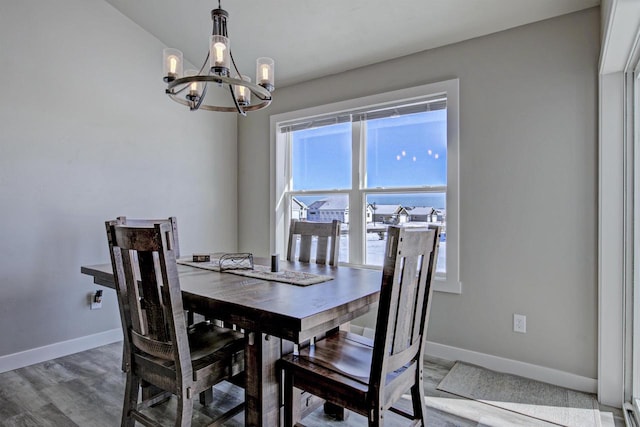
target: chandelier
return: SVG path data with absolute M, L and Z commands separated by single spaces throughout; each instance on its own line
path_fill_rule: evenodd
M 183 55 L 181 51 L 171 48 L 163 49 L 163 80 L 167 83 L 166 94 L 175 101 L 188 107 L 193 111 L 201 109 L 205 110 L 223 112 L 236 112 L 245 116 L 247 111 L 254 111 L 267 107 L 272 101 L 271 93 L 274 89 L 274 59 L 264 57 L 258 58 L 256 62 L 256 83 L 252 83 L 251 78 L 240 73 L 233 58 L 230 48 L 230 41 L 227 31 L 228 12 L 222 9 L 219 2 L 218 8 L 211 11 L 213 26 L 209 51 L 205 60 L 200 70 L 186 70 L 183 74 Z M 207 90 L 213 84 L 220 88 L 228 88 L 233 102 L 233 106 L 212 105 L 205 102 Z M 257 102 L 252 103 L 252 95 L 257 98 Z

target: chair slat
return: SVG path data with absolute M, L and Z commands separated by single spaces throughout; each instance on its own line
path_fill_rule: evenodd
M 311 258 L 311 253 L 312 235 L 302 235 L 300 238 L 300 244 L 298 261 L 308 263 Z
M 329 237 L 327 236 L 318 236 L 317 240 L 316 263 L 321 264 L 327 264 L 328 256 Z
M 413 320 L 415 316 L 416 295 L 418 290 L 417 276 L 416 271 L 419 261 L 417 257 L 413 256 L 403 257 L 402 274 L 399 289 L 399 296 L 397 300 L 397 310 L 396 319 L 390 319 L 392 328 L 390 331 L 394 336 L 391 352 L 393 354 L 404 350 L 411 345 L 411 341 L 413 330 Z
M 121 255 L 122 265 L 117 267 L 122 270 L 124 276 L 121 283 L 125 290 L 124 294 L 127 298 L 129 302 L 129 307 L 131 311 L 131 317 L 129 327 L 145 335 L 147 334 L 147 328 L 146 315 L 141 304 L 142 300 L 142 294 L 140 289 L 137 285 L 139 275 L 134 268 L 134 262 L 137 262 L 137 257 L 133 260 L 134 254 L 128 250 L 123 250 L 118 247 L 113 248 Z

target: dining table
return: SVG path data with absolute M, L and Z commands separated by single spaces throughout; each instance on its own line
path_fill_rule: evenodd
M 304 286 L 273 280 L 267 277 L 250 277 L 236 274 L 232 271 L 216 271 L 191 265 L 178 264 L 179 279 L 185 308 L 206 317 L 235 325 L 245 331 L 245 421 L 247 426 L 263 426 L 272 427 L 281 425 L 281 399 L 279 375 L 276 363 L 283 353 L 291 352 L 295 345 L 306 343 L 316 337 L 370 311 L 378 301 L 382 272 L 376 269 L 342 266 L 332 266 L 279 260 L 278 264 L 279 272 L 299 272 L 328 277 L 326 281 Z M 92 276 L 95 284 L 115 289 L 111 263 L 81 266 L 81 273 Z M 255 257 L 254 261 L 257 266 L 271 266 L 271 259 Z

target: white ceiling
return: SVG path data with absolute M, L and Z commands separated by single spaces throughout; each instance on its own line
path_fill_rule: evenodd
M 222 8 L 229 12 L 229 36 L 234 57 L 241 72 L 255 78 L 255 58 L 266 55 L 275 59 L 276 88 L 449 44 L 599 5 L 601 0 L 325 0 L 222 0 Z M 204 61 L 208 47 L 208 37 L 211 33 L 210 10 L 218 6 L 217 0 L 105 0 L 167 45 L 183 51 L 185 59 L 198 66 Z

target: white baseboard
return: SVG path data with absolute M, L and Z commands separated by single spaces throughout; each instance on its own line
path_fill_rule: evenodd
M 0 356 L 0 373 L 10 371 L 16 369 L 83 351 L 122 340 L 123 337 L 121 328 L 114 329 L 95 334 L 53 344 L 28 350 L 3 356 Z
M 453 361 L 461 361 L 483 367 L 492 370 L 512 374 L 574 390 L 590 393 L 597 393 L 597 380 L 592 378 L 582 376 L 554 369 L 505 358 L 449 346 L 428 341 L 425 350 L 426 354 L 436 357 Z
M 558 370 L 491 355 L 435 343 L 428 341 L 425 350 L 428 355 L 454 361 L 461 361 L 477 365 L 489 369 L 521 376 L 575 390 L 591 393 L 597 393 L 597 380 Z M 8 355 L 0 356 L 0 373 L 20 368 L 115 342 L 122 340 L 122 330 L 118 328 L 96 334 L 61 342 Z

